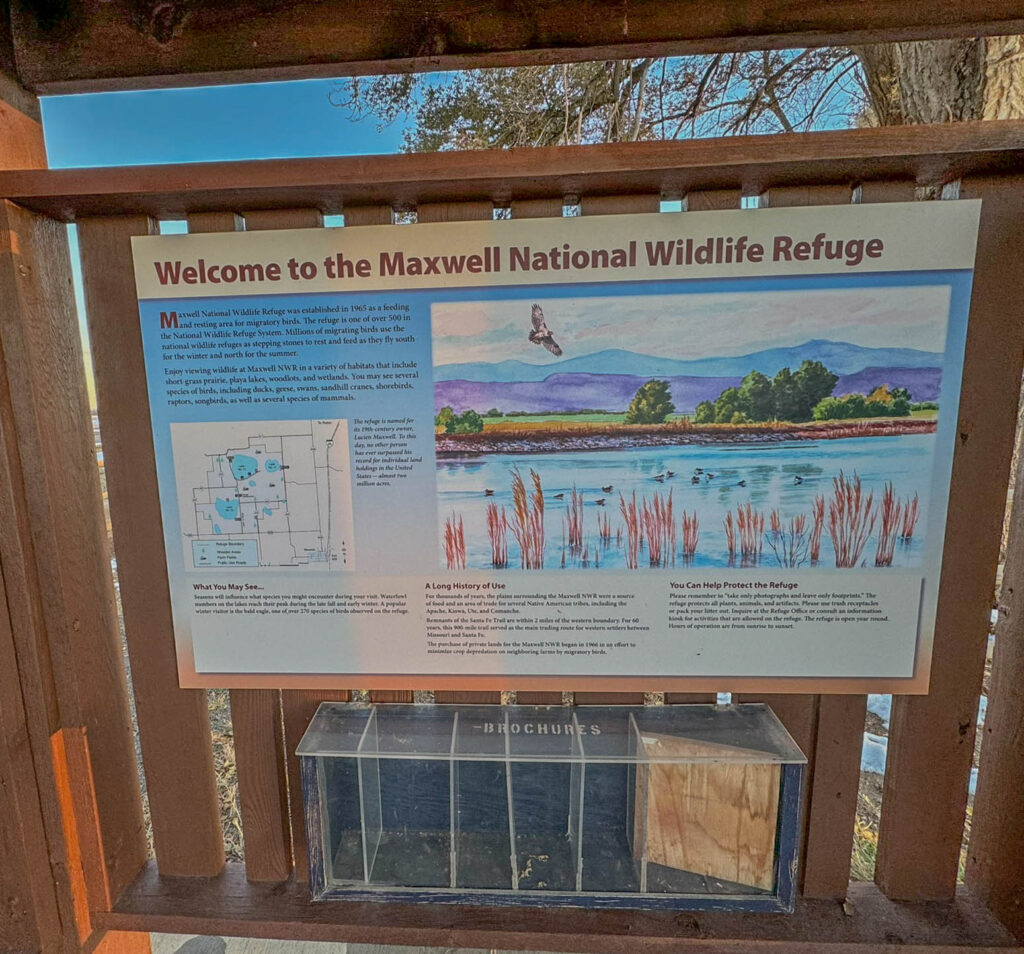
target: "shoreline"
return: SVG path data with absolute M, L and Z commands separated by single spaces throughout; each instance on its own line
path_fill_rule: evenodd
M 852 422 L 813 422 L 781 426 L 701 425 L 684 427 L 659 425 L 639 426 L 635 431 L 621 424 L 614 433 L 577 427 L 492 430 L 474 434 L 439 434 L 435 436 L 435 452 L 438 459 L 495 454 L 529 454 L 603 450 L 621 450 L 642 447 L 772 444 L 793 441 L 814 441 L 929 433 L 936 432 L 937 418 L 887 418 Z

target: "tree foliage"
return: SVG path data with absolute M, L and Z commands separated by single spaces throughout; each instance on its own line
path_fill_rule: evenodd
M 641 386 L 637 391 L 627 410 L 624 420 L 624 424 L 651 424 L 662 423 L 675 409 L 671 396 L 668 381 L 651 379 Z
M 642 58 L 556 65 L 472 70 L 447 74 L 411 74 L 352 79 L 334 89 L 331 100 L 357 118 L 375 116 L 382 125 L 401 118 L 411 121 L 404 135 L 407 151 L 525 147 L 797 131 L 848 125 L 884 125 L 1024 116 L 1024 37 L 1016 36 L 796 50 L 754 51 L 666 58 Z
M 694 423 L 740 423 L 779 420 L 797 422 L 811 420 L 816 406 L 831 394 L 838 380 L 837 376 L 819 361 L 804 360 L 795 373 L 788 367 L 780 369 L 772 379 L 760 372 L 753 371 L 743 378 L 739 388 L 732 387 L 724 390 L 715 402 L 701 402 L 695 410 Z

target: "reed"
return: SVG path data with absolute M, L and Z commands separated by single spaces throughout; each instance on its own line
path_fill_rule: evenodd
M 634 491 L 630 502 L 626 501 L 622 494 L 620 494 L 620 510 L 624 520 L 626 535 L 624 553 L 627 568 L 635 570 L 638 566 L 638 557 L 640 545 L 640 519 L 636 499 L 636 492 Z
M 682 514 L 682 554 L 684 559 L 688 561 L 693 559 L 697 548 L 699 537 L 699 524 L 696 509 L 692 515 L 688 515 L 684 510 Z
M 810 542 L 809 535 L 807 531 L 807 520 L 805 515 L 801 514 L 791 518 L 784 526 L 780 520 L 778 529 L 772 529 L 767 536 L 768 543 L 781 567 L 791 568 L 800 566 L 806 561 Z
M 492 567 L 497 568 L 503 568 L 508 566 L 508 548 L 507 541 L 508 521 L 504 506 L 499 509 L 498 505 L 492 502 L 487 505 L 486 515 L 487 531 L 490 542 L 492 555 Z
M 842 471 L 833 479 L 833 496 L 829 503 L 828 529 L 835 553 L 836 568 L 848 568 L 857 566 L 864 548 L 873 530 L 876 518 L 873 493 L 863 495 L 860 478 L 856 473 L 849 479 Z
M 906 542 L 912 539 L 915 527 L 919 517 L 919 498 L 916 492 L 912 498 L 907 498 L 903 506 L 903 513 L 901 529 L 899 534 L 900 540 Z
M 609 543 L 612 538 L 612 534 L 610 516 L 604 512 L 598 512 L 597 516 L 598 532 L 599 539 L 604 543 Z
M 525 569 L 543 569 L 545 540 L 544 523 L 544 500 L 540 477 L 533 469 L 530 472 L 533 489 L 530 494 L 517 467 L 512 474 L 513 511 L 510 523 L 513 534 L 519 544 L 521 557 L 521 567 Z
M 736 510 L 739 535 L 741 564 L 746 565 L 754 564 L 759 560 L 762 550 L 762 542 L 765 520 L 764 513 L 753 508 L 750 501 Z
M 809 539 L 809 557 L 812 564 L 819 562 L 821 538 L 825 520 L 825 495 L 815 495 L 812 506 L 812 527 Z
M 655 492 L 649 507 L 645 496 L 642 502 L 642 519 L 647 541 L 649 564 L 655 566 L 675 565 L 676 534 L 673 512 L 673 494 L 670 489 L 667 498 L 663 498 L 660 493 Z
M 578 548 L 583 544 L 584 503 L 582 493 L 578 493 L 574 484 L 573 486 L 570 499 L 566 504 L 568 535 L 568 541 L 570 548 Z
M 896 499 L 891 481 L 887 482 L 883 491 L 880 512 L 881 519 L 878 534 L 875 558 L 875 567 L 887 567 L 892 565 L 895 547 L 901 528 L 902 504 Z
M 453 512 L 450 518 L 445 519 L 444 541 L 447 569 L 466 569 L 466 554 L 463 518 Z
M 736 554 L 736 536 L 734 520 L 731 511 L 728 511 L 724 522 L 724 527 L 730 564 L 734 563 Z
M 769 524 L 770 532 L 775 533 L 781 532 L 781 516 L 779 510 L 774 508 L 769 512 Z

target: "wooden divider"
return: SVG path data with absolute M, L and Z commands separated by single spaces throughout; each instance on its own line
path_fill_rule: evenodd
M 130 246 L 130 236 L 152 234 L 156 223 L 144 216 L 83 218 L 78 225 L 86 303 L 104 445 L 104 466 L 117 551 L 125 631 L 131 659 L 131 671 L 157 861 L 163 874 L 211 876 L 223 869 L 224 857 L 205 692 L 178 689 L 173 630 L 139 317 Z
M 931 690 L 927 696 L 896 696 L 893 701 L 875 881 L 890 898 L 908 900 L 951 899 L 955 889 L 983 671 L 1022 370 L 1024 303 L 1016 277 L 1024 260 L 1024 192 L 1019 179 L 966 178 L 961 185 L 961 199 L 981 198 L 983 202 L 961 392 L 957 445 L 954 457 L 931 670 Z
M 344 222 L 346 228 L 370 225 L 387 225 L 393 222 L 393 210 L 390 205 L 349 206 L 344 209 Z M 414 696 L 412 690 L 399 690 L 375 689 L 370 691 L 370 698 L 371 702 L 388 703 L 413 703 Z
M 657 212 L 662 206 L 662 199 L 658 196 L 640 194 L 640 196 L 581 196 L 580 201 L 580 215 L 618 215 L 643 212 Z M 571 700 L 578 705 L 643 705 L 644 697 L 643 692 L 574 692 Z
M 493 203 L 486 201 L 467 201 L 444 203 L 422 203 L 417 208 L 417 220 L 421 223 L 468 221 L 480 220 L 489 221 L 493 219 Z M 439 691 L 434 692 L 435 703 L 484 704 L 501 704 L 501 693 L 497 691 Z
M 705 190 L 690 192 L 683 199 L 685 212 L 717 211 L 740 210 L 743 192 L 739 189 L 721 189 L 719 190 Z M 701 704 L 716 703 L 717 693 L 700 692 L 665 692 L 665 703 L 670 705 L 679 704 Z
M 858 789 L 860 754 L 866 710 L 866 697 L 862 695 L 837 696 L 817 695 L 739 694 L 738 701 L 763 701 L 773 709 L 808 758 L 803 804 L 800 889 L 804 896 L 821 898 L 846 897 Z M 850 204 L 852 197 L 851 186 L 842 185 L 828 186 L 772 188 L 763 198 L 769 208 Z
M 991 684 L 989 689 L 965 878 L 969 887 L 1019 939 L 1024 940 L 1024 734 L 1020 731 L 1024 702 L 1024 524 L 1024 455 L 1018 448 L 1013 501 L 1005 547 L 1006 559 L 998 602 Z
M 342 700 L 349 698 L 347 692 L 319 693 L 304 690 L 236 689 L 231 691 L 230 697 L 244 841 L 244 853 L 247 878 L 251 881 L 284 881 L 294 868 L 301 873 L 306 871 L 304 826 L 301 822 L 301 787 L 298 760 L 293 753 L 298 737 L 288 738 L 288 727 L 300 736 L 317 704 L 327 698 Z M 322 213 L 313 209 L 244 212 L 245 231 L 322 227 Z M 292 824 L 293 811 L 299 823 Z M 293 859 L 293 848 L 299 848 Z
M 126 885 L 146 860 L 143 822 L 110 559 L 85 381 L 79 326 L 72 296 L 66 231 L 56 222 L 4 202 L 0 208 L 0 341 L 2 345 L 6 426 L 16 445 L 22 528 L 32 553 L 37 629 L 21 635 L 32 640 L 47 661 L 47 691 L 55 693 L 57 722 L 51 729 L 87 730 L 100 771 L 89 782 L 94 788 L 95 811 L 92 821 L 103 837 L 103 870 L 96 885 L 97 905 Z
M 557 218 L 563 215 L 564 197 L 556 196 L 549 198 L 518 200 L 512 200 L 510 208 L 512 220 L 532 218 Z M 516 704 L 527 705 L 562 705 L 563 697 L 561 690 L 516 690 Z

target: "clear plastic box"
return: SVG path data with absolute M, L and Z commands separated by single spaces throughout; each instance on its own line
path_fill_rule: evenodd
M 389 705 L 323 703 L 299 744 L 313 900 L 351 898 L 602 907 L 791 911 L 805 758 L 771 710 L 760 704 L 731 705 L 534 707 L 528 706 Z

